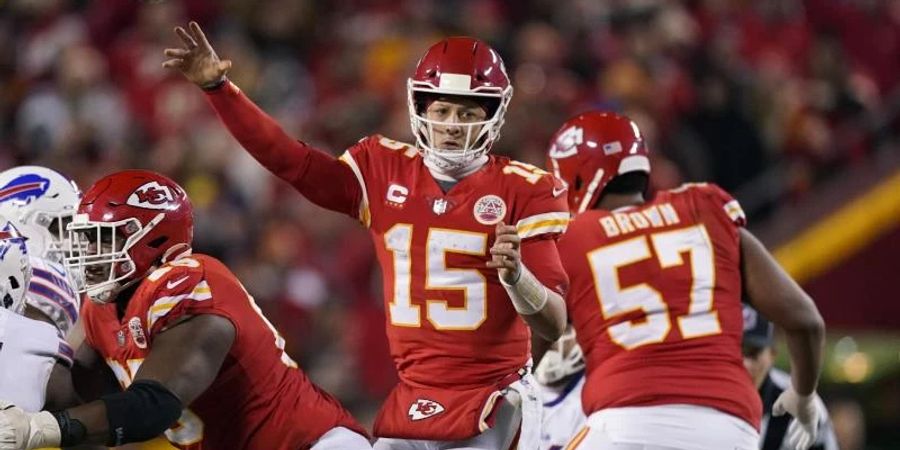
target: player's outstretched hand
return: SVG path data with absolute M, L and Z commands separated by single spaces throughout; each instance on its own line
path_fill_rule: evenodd
M 820 414 L 815 393 L 805 396 L 798 394 L 792 387 L 783 392 L 776 400 L 772 409 L 772 416 L 780 416 L 787 413 L 794 417 L 788 429 L 787 436 L 790 446 L 797 450 L 805 450 L 812 446 L 816 441 L 818 422 Z
M 175 27 L 174 31 L 181 40 L 184 47 L 178 48 L 168 48 L 164 50 L 164 54 L 168 59 L 163 62 L 163 67 L 177 69 L 190 81 L 202 88 L 214 86 L 224 78 L 232 64 L 230 60 L 220 60 L 200 27 L 195 21 L 190 21 L 187 30 L 179 26 Z
M 61 433 L 56 419 L 50 413 L 45 411 L 35 414 L 27 413 L 23 410 L 7 402 L 0 401 L 0 450 L 27 450 L 39 448 L 56 447 L 60 446 Z
M 487 262 L 487 267 L 497 269 L 500 279 L 507 284 L 514 284 L 518 279 L 520 274 L 521 260 L 520 248 L 521 240 L 517 232 L 517 228 L 511 225 L 507 225 L 502 222 L 496 226 L 495 234 L 496 238 L 493 247 L 489 250 L 492 256 L 491 260 Z

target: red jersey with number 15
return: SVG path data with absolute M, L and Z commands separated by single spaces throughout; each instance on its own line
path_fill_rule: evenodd
M 533 166 L 492 155 L 483 167 L 459 181 L 445 193 L 429 171 L 415 147 L 379 136 L 372 136 L 362 140 L 340 157 L 356 174 L 364 192 L 358 219 L 370 228 L 384 277 L 384 290 L 391 352 L 402 380 L 408 384 L 458 389 L 492 384 L 523 367 L 529 357 L 529 331 L 516 312 L 494 269 L 487 268 L 496 225 L 501 222 L 518 226 L 524 253 L 530 239 L 556 239 L 570 221 L 562 188 L 550 174 Z M 549 288 L 563 291 L 566 274 L 549 272 L 535 262 L 526 264 Z
M 344 426 L 365 435 L 364 431 L 337 401 L 314 385 L 284 351 L 284 342 L 233 274 L 219 260 L 200 254 L 174 260 L 158 269 L 142 281 L 127 305 L 122 319 L 118 318 L 115 304 L 99 305 L 88 301 L 82 310 L 87 343 L 102 355 L 124 388 L 130 384 L 146 356 L 152 351 L 154 338 L 168 327 L 190 315 L 213 314 L 227 318 L 235 326 L 235 340 L 216 378 L 208 388 L 185 409 L 177 425 L 164 433 L 172 444 L 184 449 L 289 449 L 308 448 L 332 427 Z
M 558 250 L 571 281 L 567 304 L 587 365 L 587 379 L 583 394 L 583 406 L 587 414 L 607 408 L 672 404 L 688 404 L 711 407 L 738 417 L 759 429 L 762 403 L 742 362 L 740 346 L 742 337 L 741 281 L 739 229 L 746 221 L 738 202 L 714 184 L 687 184 L 678 189 L 658 193 L 654 199 L 642 205 L 610 211 L 590 210 L 578 216 L 560 241 Z
M 567 281 L 556 255 L 555 240 L 570 221 L 563 188 L 549 173 L 527 164 L 492 155 L 483 166 L 444 192 L 414 147 L 374 135 L 351 147 L 341 158 L 355 173 L 363 192 L 358 217 L 370 230 L 383 273 L 387 331 L 391 353 L 402 381 L 389 395 L 373 428 L 376 436 L 447 441 L 469 438 L 489 428 L 499 390 L 511 382 L 530 357 L 530 333 L 499 280 L 497 270 L 487 268 L 498 222 L 515 225 L 522 240 L 521 250 L 523 262 L 545 286 L 563 293 Z

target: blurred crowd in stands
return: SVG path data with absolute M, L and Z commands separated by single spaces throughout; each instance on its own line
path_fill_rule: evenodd
M 710 180 L 737 194 L 753 222 L 810 194 L 818 183 L 875 154 L 897 151 L 900 102 L 900 0 L 607 0 L 441 0 L 242 1 L 238 0 L 0 0 L 0 168 L 23 163 L 48 165 L 73 177 L 85 188 L 103 174 L 126 166 L 153 169 L 173 177 L 187 188 L 197 210 L 196 249 L 225 259 L 286 337 L 289 349 L 318 382 L 341 397 L 363 418 L 390 388 L 396 376 L 387 353 L 377 269 L 367 232 L 349 218 L 317 209 L 259 166 L 237 146 L 195 87 L 161 68 L 163 48 L 179 44 L 171 28 L 194 18 L 204 26 L 219 54 L 235 63 L 229 77 L 294 136 L 336 154 L 366 135 L 376 132 L 410 142 L 405 80 L 425 47 L 441 36 L 466 34 L 488 41 L 503 54 L 516 90 L 496 152 L 541 165 L 548 138 L 569 115 L 591 108 L 613 109 L 633 117 L 646 135 L 653 157 L 653 186 L 667 189 L 689 180 Z

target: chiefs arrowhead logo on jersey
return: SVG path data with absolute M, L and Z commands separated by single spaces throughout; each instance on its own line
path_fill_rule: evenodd
M 475 203 L 473 211 L 476 220 L 480 223 L 486 225 L 493 225 L 502 221 L 506 214 L 506 205 L 501 197 L 494 195 L 487 195 L 482 197 Z
M 431 400 L 419 398 L 410 407 L 408 413 L 409 416 L 412 421 L 416 421 L 429 418 L 441 413 L 445 410 L 444 406 L 437 402 Z
M 160 210 L 169 208 L 169 204 L 174 201 L 174 195 L 168 186 L 162 185 L 155 181 L 151 181 L 142 185 L 136 189 L 132 193 L 128 198 L 126 203 L 129 205 L 142 208 Z

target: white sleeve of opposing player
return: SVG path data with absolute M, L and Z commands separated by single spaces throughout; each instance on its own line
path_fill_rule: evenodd
M 77 321 L 80 309 L 80 297 L 73 288 L 70 276 L 63 266 L 37 257 L 30 258 L 33 270 L 33 274 L 26 297 L 27 304 L 39 310 L 53 321 L 62 336 L 66 336 Z
M 46 388 L 52 368 L 58 360 L 60 349 L 60 341 L 56 329 L 52 325 L 26 318 L 0 308 L 0 399 L 6 400 L 29 412 L 39 411 L 43 407 Z

